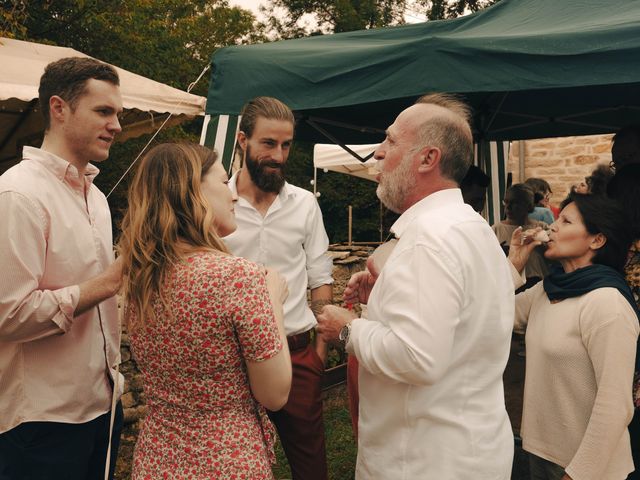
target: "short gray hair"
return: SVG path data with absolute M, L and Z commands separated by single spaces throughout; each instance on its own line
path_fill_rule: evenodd
M 450 111 L 454 116 L 439 115 L 422 124 L 417 134 L 421 147 L 426 145 L 431 144 L 441 149 L 442 155 L 440 170 L 442 175 L 460 184 L 464 178 L 472 162 L 473 156 L 473 140 L 470 123 L 472 117 L 470 107 L 459 98 L 454 95 L 443 93 L 435 93 L 421 96 L 415 104 L 427 104 L 439 106 Z

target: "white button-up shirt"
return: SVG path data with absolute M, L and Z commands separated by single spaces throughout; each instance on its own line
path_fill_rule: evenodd
M 370 295 L 367 318 L 353 320 L 348 350 L 356 355 L 360 363 L 359 376 L 360 407 L 358 455 L 356 477 L 362 479 L 508 480 L 510 476 L 513 454 L 513 435 L 505 407 L 502 377 L 509 353 L 514 311 L 513 281 L 504 254 L 487 222 L 464 203 L 459 189 L 448 189 L 430 195 L 407 210 L 391 228 L 399 238 Z
M 284 305 L 284 325 L 287 336 L 307 331 L 315 327 L 316 321 L 307 301 L 307 288 L 314 289 L 323 285 L 332 284 L 332 261 L 326 254 L 328 247 L 328 239 L 323 223 L 322 215 L 316 199 L 311 192 L 285 182 L 283 187 L 263 217 L 245 198 L 239 197 L 235 207 L 235 215 L 238 229 L 223 239 L 233 254 L 277 270 L 288 281 L 289 295 Z M 237 173 L 230 179 L 229 186 L 233 193 L 237 194 Z
M 0 268 L 3 272 L 0 276 L 0 434 L 26 421 L 51 421 L 67 423 L 83 423 L 109 411 L 112 391 L 109 378 L 115 378 L 115 366 L 119 360 L 119 330 L 116 298 L 111 298 L 80 315 L 73 314 L 79 299 L 79 284 L 103 272 L 113 260 L 111 217 L 106 197 L 91 183 L 99 170 L 90 164 L 82 178 L 70 163 L 50 153 L 31 147 L 25 147 L 22 162 L 0 176 Z

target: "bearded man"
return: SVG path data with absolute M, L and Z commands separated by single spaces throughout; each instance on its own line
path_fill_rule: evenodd
M 502 376 L 508 358 L 514 314 L 514 296 L 511 275 L 502 251 L 488 223 L 464 202 L 459 185 L 468 170 L 474 152 L 468 107 L 453 96 L 434 94 L 423 97 L 400 114 L 386 132 L 386 138 L 374 154 L 380 170 L 377 195 L 388 208 L 402 214 L 391 228 L 399 239 L 380 272 L 371 260 L 366 271 L 353 275 L 344 291 L 346 303 L 368 303 L 367 318 L 358 318 L 349 310 L 327 305 L 318 317 L 318 332 L 327 342 L 340 340 L 359 361 L 359 404 L 357 479 L 386 479 L 509 480 L 513 455 L 513 437 L 504 402 Z
M 292 112 L 282 101 L 269 97 L 256 97 L 243 107 L 237 140 L 237 148 L 243 159 L 243 167 L 229 180 L 229 187 L 238 199 L 235 209 L 238 230 L 223 239 L 233 253 L 276 270 L 288 281 L 289 295 L 284 305 L 284 324 L 287 336 L 293 369 L 293 379 L 288 403 L 279 412 L 268 412 L 276 427 L 295 480 L 326 480 L 327 472 L 320 382 L 326 358 L 326 345 L 315 335 L 316 315 L 332 298 L 332 263 L 327 254 L 328 240 L 318 203 L 311 192 L 285 182 L 285 169 L 294 134 L 294 117 Z M 307 288 L 311 289 L 311 309 L 307 301 Z

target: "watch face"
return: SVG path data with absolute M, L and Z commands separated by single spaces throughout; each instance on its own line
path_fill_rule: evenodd
M 338 335 L 339 340 L 345 343 L 347 342 L 349 336 L 350 330 L 350 325 L 348 324 L 344 326 L 343 326 L 339 333 L 339 337 Z

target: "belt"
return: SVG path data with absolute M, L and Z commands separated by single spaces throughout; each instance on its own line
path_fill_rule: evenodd
M 313 330 L 308 330 L 308 331 L 293 335 L 287 337 L 288 346 L 290 351 L 294 351 L 303 349 L 307 347 L 311 342 L 311 331 Z

